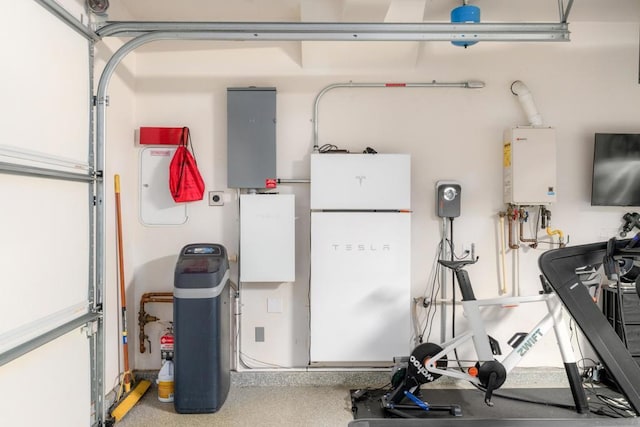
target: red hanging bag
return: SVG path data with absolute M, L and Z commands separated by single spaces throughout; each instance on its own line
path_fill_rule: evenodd
M 179 203 L 184 202 L 198 201 L 203 199 L 205 186 L 201 175 L 198 169 L 193 149 L 193 145 L 191 142 L 191 153 L 187 147 L 191 141 L 188 127 L 183 127 L 182 134 L 179 145 L 169 165 L 169 186 L 171 194 L 175 202 Z

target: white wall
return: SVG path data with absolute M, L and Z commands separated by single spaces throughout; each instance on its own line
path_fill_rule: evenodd
M 638 81 L 638 23 L 571 23 L 572 42 L 556 44 L 517 44 L 481 43 L 466 50 L 443 43 L 424 43 L 420 47 L 415 66 L 396 67 L 384 59 L 394 48 L 381 45 L 377 58 L 357 58 L 332 68 L 300 67 L 302 56 L 295 43 L 283 43 L 275 48 L 261 48 L 255 43 L 234 48 L 234 44 L 189 43 L 184 51 L 176 52 L 179 42 L 151 45 L 137 53 L 135 126 L 190 126 L 199 162 L 208 190 L 225 190 L 234 201 L 235 190 L 226 188 L 226 87 L 275 86 L 278 91 L 277 157 L 279 178 L 308 178 L 308 158 L 312 143 L 312 106 L 315 95 L 325 86 L 334 82 L 441 81 L 481 80 L 487 83 L 485 89 L 338 89 L 327 94 L 320 104 L 320 144 L 332 143 L 354 151 L 370 146 L 381 152 L 403 152 L 412 154 L 413 208 L 412 280 L 414 297 L 428 291 L 428 279 L 439 236 L 439 222 L 434 213 L 434 183 L 440 179 L 457 179 L 463 186 L 462 216 L 455 221 L 455 243 L 460 247 L 475 243 L 480 262 L 469 269 L 478 297 L 498 296 L 497 237 L 497 212 L 505 208 L 502 202 L 502 130 L 528 122 L 509 86 L 516 79 L 524 81 L 532 91 L 546 125 L 557 128 L 558 201 L 553 207 L 552 226 L 563 230 L 573 244 L 607 239 L 619 226 L 624 209 L 589 206 L 593 134 L 597 131 L 639 132 L 636 119 L 640 100 Z M 305 366 L 308 361 L 308 189 L 307 185 L 281 185 L 278 191 L 296 194 L 297 274 L 296 283 L 245 285 L 242 294 L 242 353 L 250 366 Z M 237 202 L 209 208 L 205 201 L 189 204 L 189 222 L 184 226 L 144 227 L 131 211 L 127 219 L 135 264 L 133 284 L 137 299 L 143 292 L 172 290 L 173 268 L 178 251 L 185 243 L 199 241 L 221 242 L 234 254 L 237 250 Z M 514 332 L 531 328 L 525 319 L 541 312 L 542 307 L 522 307 L 490 313 L 495 338 L 506 341 Z M 520 253 L 520 285 L 522 294 L 537 293 L 539 286 L 537 259 L 548 244 L 536 250 L 525 248 Z M 531 366 L 561 365 L 554 338 L 548 338 L 524 363 Z M 136 369 L 159 367 L 159 353 L 136 354 Z M 283 314 L 266 313 L 266 300 L 270 297 L 283 298 Z M 112 158 L 133 157 L 136 149 L 132 138 L 123 152 L 110 151 Z M 253 327 L 265 326 L 266 342 L 253 343 Z M 162 327 L 149 325 L 148 332 L 156 346 Z M 150 306 L 149 311 L 169 319 L 170 309 Z M 351 45 L 351 57 L 359 56 L 359 46 Z M 439 327 L 436 323 L 432 339 L 438 340 Z M 377 67 L 352 65 L 373 62 Z M 509 286 L 515 273 L 509 275 Z

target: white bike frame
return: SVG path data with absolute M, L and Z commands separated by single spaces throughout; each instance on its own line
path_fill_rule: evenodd
M 429 372 L 458 379 L 469 381 L 475 384 L 480 384 L 479 378 L 459 370 L 440 369 L 436 366 L 442 358 L 470 340 L 472 340 L 480 365 L 484 362 L 495 360 L 481 313 L 480 308 L 487 306 L 511 306 L 526 303 L 545 302 L 548 310 L 547 314 L 539 322 L 501 362 L 507 374 L 512 370 L 543 336 L 553 328 L 562 357 L 565 364 L 576 363 L 575 355 L 571 346 L 569 334 L 566 326 L 563 321 L 561 302 L 555 293 L 546 293 L 541 295 L 510 297 L 504 297 L 491 299 L 462 301 L 462 306 L 471 328 L 469 331 L 441 344 L 442 351 L 431 357 L 424 365 Z

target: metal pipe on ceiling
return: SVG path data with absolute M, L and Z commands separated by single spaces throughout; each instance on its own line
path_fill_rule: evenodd
M 95 32 L 101 37 L 119 36 L 133 37 L 156 32 L 174 33 L 177 39 L 231 40 L 246 41 L 250 40 L 269 41 L 450 41 L 538 41 L 570 41 L 567 23 L 388 23 L 321 23 L 299 22 L 267 23 L 261 22 L 155 22 L 133 21 L 131 22 L 110 22 Z M 213 33 L 205 38 L 196 37 L 198 33 Z

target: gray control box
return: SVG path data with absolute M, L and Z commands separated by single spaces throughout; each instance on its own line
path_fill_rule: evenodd
M 450 218 L 459 217 L 461 208 L 461 185 L 455 181 L 438 181 L 436 184 L 436 213 L 439 217 Z
M 227 88 L 227 136 L 228 140 L 227 187 L 232 188 L 239 188 L 260 189 L 267 188 L 267 181 L 276 179 L 276 88 L 267 88 L 248 87 L 244 88 Z

